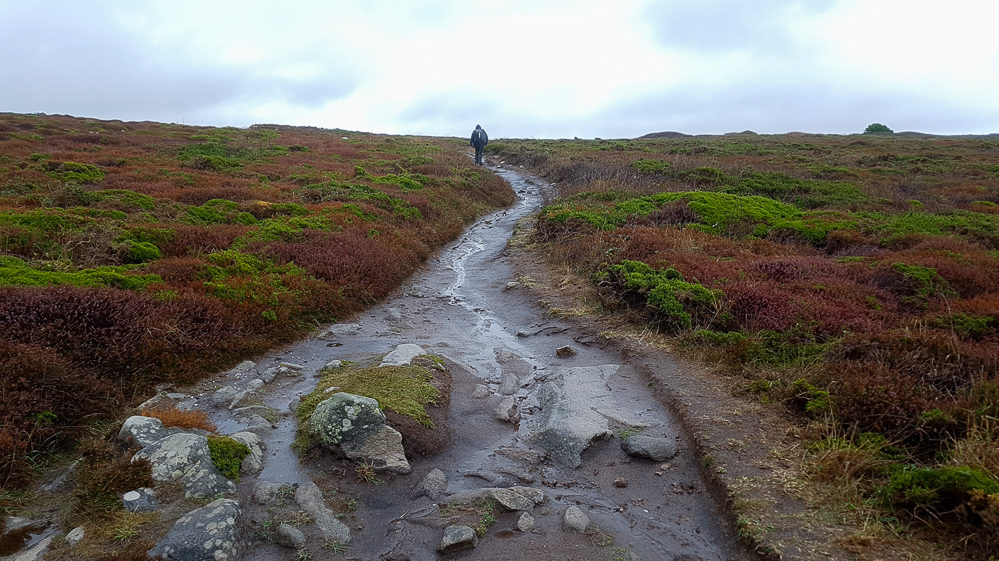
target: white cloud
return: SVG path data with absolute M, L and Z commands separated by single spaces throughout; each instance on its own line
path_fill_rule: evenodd
M 142 119 L 242 126 L 260 121 L 388 132 L 463 135 L 478 121 L 494 136 L 634 136 L 657 130 L 719 133 L 733 130 L 855 132 L 877 119 L 895 128 L 951 133 L 999 131 L 999 45 L 991 37 L 999 6 L 990 1 L 954 0 L 945 4 L 915 0 L 728 1 L 586 0 L 572 3 L 523 0 L 487 4 L 452 0 L 418 2 L 301 0 L 293 3 L 176 0 L 133 3 L 0 0 L 0 50 L 18 55 L 4 59 L 0 111 L 66 113 L 107 118 Z

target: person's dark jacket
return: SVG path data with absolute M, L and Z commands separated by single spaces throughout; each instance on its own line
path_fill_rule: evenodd
M 485 147 L 488 143 L 488 138 L 485 130 L 480 128 L 476 128 L 473 132 L 470 138 L 470 145 L 477 149 L 481 149 Z

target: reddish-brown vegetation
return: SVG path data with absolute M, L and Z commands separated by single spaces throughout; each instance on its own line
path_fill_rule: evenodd
M 726 370 L 744 375 L 747 394 L 787 405 L 790 412 L 836 436 L 836 450 L 878 469 L 842 470 L 858 480 L 846 484 L 863 490 L 900 516 L 945 521 L 954 514 L 932 497 L 959 492 L 958 511 L 977 513 L 949 530 L 963 535 L 952 543 L 955 550 L 975 557 L 994 543 L 982 537 L 999 527 L 985 518 L 999 518 L 999 473 L 990 455 L 978 452 L 999 440 L 999 286 L 999 168 L 994 163 L 997 139 L 739 135 L 627 141 L 496 141 L 488 147 L 509 162 L 525 164 L 556 183 L 560 197 L 542 212 L 537 231 L 552 259 L 596 280 L 603 296 L 632 295 L 631 305 L 687 347 L 723 361 Z M 607 290 L 607 269 L 623 264 L 634 272 L 632 290 Z M 714 314 L 707 317 L 691 308 L 692 293 L 711 303 Z M 642 276 L 638 261 L 660 271 L 659 277 Z M 686 311 L 692 322 L 661 322 L 664 313 L 682 319 Z M 634 286 L 641 286 L 643 298 L 635 300 Z M 620 308 L 621 301 L 606 301 L 608 308 Z M 813 445 L 825 451 L 828 440 Z
M 214 432 L 218 429 L 214 424 L 210 422 L 208 415 L 204 411 L 196 410 L 181 410 L 172 405 L 170 406 L 160 406 L 150 409 L 141 409 L 140 415 L 157 418 L 167 427 L 175 427 L 187 429 L 198 429 L 210 432 Z
M 213 128 L 0 113 L 0 433 L 0 482 L 12 483 L 48 453 L 74 441 L 89 422 L 114 413 L 148 393 L 154 384 L 187 382 L 310 330 L 320 323 L 344 318 L 389 293 L 442 243 L 455 237 L 473 217 L 513 201 L 513 191 L 498 177 L 472 165 L 460 140 L 388 136 L 296 127 Z

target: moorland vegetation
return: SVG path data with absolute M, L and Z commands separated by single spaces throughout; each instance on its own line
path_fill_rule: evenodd
M 96 120 L 57 116 L 0 114 L 0 482 L 3 486 L 0 510 L 18 499 L 17 490 L 50 459 L 143 398 L 157 385 L 187 383 L 333 321 L 341 320 L 387 295 L 441 244 L 456 237 L 475 216 L 513 202 L 513 191 L 497 176 L 470 163 L 460 140 L 378 135 L 332 130 L 261 125 L 240 129 Z
M 747 133 L 710 137 L 654 137 L 634 140 L 494 141 L 486 150 L 496 159 L 529 168 L 554 183 L 559 196 L 541 211 L 536 234 L 553 263 L 587 277 L 600 297 L 601 313 L 625 313 L 641 324 L 651 324 L 678 346 L 712 362 L 733 378 L 746 397 L 775 404 L 807 429 L 809 455 L 802 467 L 811 485 L 832 487 L 837 516 L 886 525 L 890 534 L 931 531 L 946 534 L 947 550 L 959 556 L 999 551 L 999 163 L 999 138 L 876 134 L 844 136 L 759 134 Z

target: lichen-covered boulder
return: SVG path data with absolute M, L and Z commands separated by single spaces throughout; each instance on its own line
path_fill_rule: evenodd
M 403 474 L 411 472 L 411 467 L 405 457 L 401 434 L 394 429 L 385 424 L 385 416 L 374 399 L 347 393 L 341 392 L 333 395 L 319 404 L 308 421 L 309 432 L 317 441 L 326 446 L 340 450 L 349 458 L 371 463 L 376 470 Z
M 234 561 L 240 558 L 238 548 L 239 520 L 241 516 L 240 503 L 230 499 L 218 499 L 183 516 L 176 522 L 164 538 L 157 543 L 148 553 L 149 557 L 156 559 L 191 561 Z
M 155 442 L 136 453 L 131 460 L 148 459 L 151 465 L 152 477 L 157 482 L 179 481 L 185 486 L 185 496 L 189 498 L 199 498 L 210 497 L 223 493 L 235 493 L 235 485 L 218 471 L 213 463 L 205 436 L 182 432 L 170 435 Z

